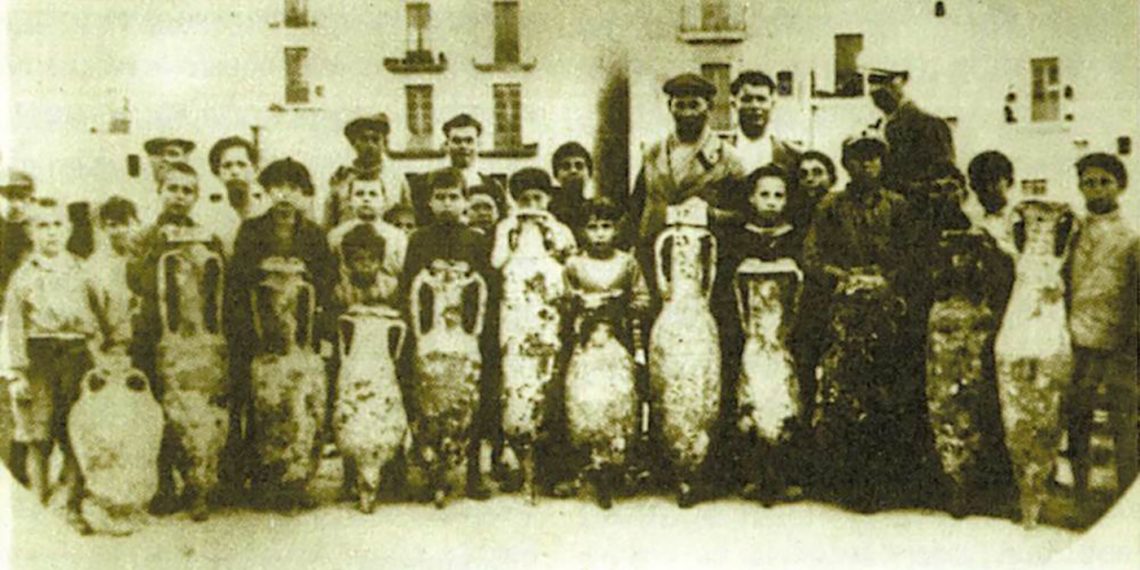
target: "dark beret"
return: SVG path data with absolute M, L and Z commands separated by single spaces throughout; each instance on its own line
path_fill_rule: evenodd
M 673 97 L 684 96 L 699 96 L 707 99 L 711 99 L 716 95 L 717 89 L 712 83 L 699 75 L 692 73 L 685 73 L 672 78 L 665 82 L 663 89 L 665 93 Z
M 897 78 L 901 78 L 905 81 L 908 77 L 908 72 L 904 70 L 896 70 L 881 68 L 869 68 L 867 72 L 868 83 L 874 85 L 879 85 L 888 83 Z
M 868 156 L 869 153 L 882 157 L 886 155 L 889 149 L 887 141 L 877 134 L 864 132 L 858 135 L 850 137 L 843 142 L 842 149 L 842 159 L 847 160 L 851 158 Z
M 390 131 L 390 122 L 388 117 L 385 113 L 381 112 L 373 115 L 358 117 L 348 122 L 345 126 L 343 132 L 345 137 L 351 141 L 363 130 L 367 128 L 372 128 L 387 136 Z
M 442 130 L 445 135 L 451 130 L 456 128 L 473 127 L 476 129 L 478 135 L 482 134 L 483 128 L 482 124 L 476 119 L 467 113 L 462 113 L 451 118 L 442 125 Z
M 144 150 L 149 155 L 157 155 L 162 153 L 164 148 L 168 146 L 173 145 L 181 147 L 184 153 L 191 153 L 196 147 L 195 143 L 189 140 L 175 137 L 173 138 L 161 137 L 157 137 L 147 140 L 144 144 Z

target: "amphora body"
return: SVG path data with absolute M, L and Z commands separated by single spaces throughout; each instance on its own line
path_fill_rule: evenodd
M 95 368 L 86 374 L 81 383 L 81 394 L 68 415 L 67 429 L 85 484 L 85 494 L 81 508 L 82 515 L 95 532 L 119 535 L 129 534 L 148 520 L 147 508 L 158 489 L 158 458 L 164 431 L 163 409 L 152 394 L 146 377 L 135 368 Z
M 573 337 L 574 343 L 565 378 L 565 408 L 571 444 L 589 455 L 584 474 L 594 486 L 599 504 L 607 508 L 611 503 L 614 489 L 626 464 L 628 450 L 638 436 L 639 402 L 635 386 L 634 361 L 628 346 L 619 339 L 631 327 L 624 319 L 621 296 L 581 293 L 579 297 L 581 310 L 575 322 Z
M 381 482 L 381 470 L 402 453 L 409 433 L 408 420 L 396 372 L 395 360 L 401 351 L 407 328 L 397 311 L 386 307 L 370 307 L 358 306 L 350 309 L 339 321 L 341 360 L 333 418 L 337 446 L 343 455 L 354 460 L 358 470 L 356 484 L 360 509 L 367 513 L 372 511 Z
M 518 213 L 519 225 L 516 235 L 512 236 L 513 248 L 503 268 L 503 297 L 501 305 L 500 340 L 502 351 L 502 427 L 505 443 L 502 461 L 508 468 L 521 476 L 525 494 L 533 501 L 536 496 L 534 454 L 534 446 L 543 425 L 546 394 L 549 384 L 557 374 L 556 366 L 561 345 L 559 337 L 561 323 L 557 304 L 564 292 L 563 267 L 550 254 L 545 246 L 541 218 L 543 214 L 524 211 Z
M 319 465 L 320 445 L 319 436 L 326 408 L 327 382 L 324 362 L 313 347 L 313 328 L 315 313 L 315 296 L 313 286 L 304 280 L 304 263 L 294 258 L 270 258 L 261 264 L 265 277 L 252 295 L 254 328 L 261 346 L 251 365 L 251 380 L 254 405 L 253 437 L 259 461 L 255 479 L 263 499 L 304 506 L 311 503 L 307 487 L 315 476 Z
M 1031 527 L 1037 523 L 1041 508 L 1048 495 L 1048 483 L 1058 452 L 1061 436 L 1060 399 L 1072 373 L 1072 351 L 1067 323 L 1062 268 L 1067 252 L 1073 216 L 1067 204 L 1026 199 L 1015 207 L 1014 240 L 1018 252 L 1015 263 L 1015 280 L 1006 311 L 995 342 L 999 394 L 1007 444 L 1020 497 L 1022 524 Z
M 162 388 L 161 403 L 178 449 L 174 465 L 181 475 L 191 502 L 191 514 L 196 521 L 207 517 L 207 498 L 218 482 L 219 461 L 229 430 L 227 399 L 229 386 L 226 343 L 221 327 L 222 294 L 224 275 L 222 258 L 207 247 L 205 236 L 171 235 L 169 240 L 176 245 L 160 257 L 158 267 L 159 312 L 162 330 L 157 347 L 157 372 Z
M 716 240 L 705 227 L 675 223 L 662 231 L 655 242 L 655 263 L 658 288 L 662 295 L 663 306 L 650 332 L 648 365 L 652 395 L 651 414 L 664 443 L 668 460 L 677 484 L 678 502 L 687 507 L 695 500 L 694 485 L 708 452 L 711 436 L 719 411 L 721 383 L 721 361 L 718 331 L 709 307 L 709 298 L 715 277 Z
M 473 271 L 467 263 L 438 260 L 415 277 L 411 287 L 412 330 L 417 341 L 414 359 L 416 420 L 414 428 L 418 457 L 423 464 L 433 491 L 436 506 L 443 507 L 457 474 L 465 472 L 472 433 L 472 425 L 478 404 L 482 358 L 478 339 L 483 329 L 488 290 L 483 278 Z
M 766 498 L 783 487 L 782 474 L 784 470 L 781 445 L 788 442 L 803 408 L 794 360 L 788 345 L 788 338 L 795 312 L 802 275 L 794 261 L 786 258 L 770 262 L 750 258 L 740 265 L 733 280 L 743 332 L 744 343 L 742 348 L 740 374 L 736 387 L 736 426 L 744 440 L 743 458 L 748 478 L 762 498 Z

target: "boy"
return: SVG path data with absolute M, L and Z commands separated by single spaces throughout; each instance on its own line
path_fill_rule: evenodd
M 752 258 L 767 262 L 786 258 L 798 261 L 800 257 L 798 234 L 789 221 L 787 173 L 777 164 L 767 164 L 752 171 L 746 179 L 748 209 L 744 215 L 745 223 L 725 225 L 718 230 L 719 255 L 713 305 L 721 339 L 723 380 L 722 405 L 726 415 L 726 439 L 737 444 L 733 450 L 742 457 L 751 455 L 753 444 L 737 435 L 735 430 L 737 407 L 736 387 L 739 382 L 741 353 L 745 342 L 735 289 L 736 271 L 746 259 Z M 731 475 L 741 481 L 731 481 L 730 485 L 749 484 L 749 491 L 756 487 L 753 479 L 760 473 L 746 473 L 737 466 Z M 799 398 L 802 403 L 813 390 L 803 386 Z M 785 318 L 791 319 L 792 315 L 788 313 Z
M 85 263 L 99 291 L 97 302 L 102 311 L 117 330 L 131 331 L 131 319 L 139 303 L 128 286 L 127 267 L 135 253 L 135 235 L 138 225 L 137 211 L 133 202 L 120 196 L 112 196 L 98 208 L 96 219 L 98 234 L 98 239 L 94 253 Z M 124 353 L 128 347 L 111 347 Z
M 402 269 L 407 246 L 407 237 L 404 232 L 380 218 L 382 203 L 381 189 L 378 181 L 355 180 L 350 183 L 349 203 L 354 216 L 331 230 L 328 236 L 329 248 L 338 259 L 342 273 L 345 268 L 345 261 L 341 251 L 341 243 L 347 233 L 361 225 L 370 225 L 376 235 L 384 244 L 380 269 L 389 276 L 397 279 Z
M 385 222 L 399 229 L 408 237 L 412 234 L 417 227 L 414 209 L 409 205 L 400 203 L 393 206 L 386 211 L 382 218 Z
M 1137 465 L 1137 281 L 1140 270 L 1140 238 L 1121 215 L 1118 200 L 1127 187 L 1127 172 L 1119 158 L 1102 152 L 1083 156 L 1076 164 L 1080 190 L 1086 202 L 1088 213 L 1074 239 L 1068 270 L 1070 302 L 1069 325 L 1074 351 L 1074 380 L 1066 397 L 1068 433 L 1075 491 L 1081 498 L 1088 491 L 1091 462 L 1090 437 L 1099 391 L 1104 391 L 1109 412 L 1108 421 L 1114 443 L 1118 494 L 1136 477 Z
M 54 200 L 41 199 L 33 206 L 29 222 L 32 250 L 13 275 L 5 301 L 5 330 L 9 343 L 11 376 L 16 379 L 12 387 L 16 428 L 15 439 L 27 445 L 30 472 L 28 478 L 43 504 L 49 499 L 48 479 L 49 459 L 53 444 L 60 445 L 64 460 L 61 478 L 66 486 L 68 521 L 82 533 L 91 532 L 79 511 L 83 496 L 83 479 L 68 438 L 66 424 L 68 412 L 79 395 L 79 382 L 92 365 L 92 353 L 102 349 L 105 340 L 109 343 L 125 343 L 124 331 L 99 328 L 109 323 L 93 303 L 96 288 L 84 274 L 80 261 L 64 249 L 71 228 L 65 208 Z
M 1004 252 L 1015 252 L 1010 234 L 1007 206 L 1010 202 L 1009 195 L 1014 183 L 1014 168 L 1008 157 L 1000 152 L 991 150 L 980 153 L 970 160 L 967 171 L 971 193 L 963 205 L 963 212 L 970 218 L 973 225 L 983 230 L 996 240 Z
M 290 157 L 270 163 L 259 175 L 258 182 L 265 190 L 271 206 L 264 213 L 243 223 L 237 234 L 232 262 L 227 266 L 225 328 L 228 337 L 232 386 L 230 448 L 226 456 L 231 464 L 240 470 L 238 464 L 253 453 L 243 449 L 252 433 L 251 416 L 247 419 L 244 440 L 240 428 L 242 414 L 248 414 L 252 401 L 249 393 L 250 367 L 256 345 L 251 310 L 252 294 L 264 277 L 260 264 L 269 257 L 298 258 L 305 266 L 307 279 L 315 291 L 314 343 L 318 344 L 322 355 L 331 355 L 331 344 L 327 341 L 333 328 L 325 309 L 330 307 L 337 271 L 336 259 L 330 251 L 324 233 L 305 213 L 314 193 L 308 168 Z M 241 489 L 245 477 L 252 475 L 237 473 L 232 483 L 237 491 Z
M 573 232 L 548 211 L 551 201 L 551 181 L 549 175 L 541 169 L 527 167 L 516 172 L 509 178 L 509 186 L 518 210 L 542 211 L 545 215 L 543 224 L 547 234 L 547 247 L 552 256 L 559 261 L 565 260 L 577 247 Z M 497 224 L 491 259 L 491 266 L 497 269 L 503 267 L 512 252 L 511 234 L 519 228 L 519 214 L 516 210 Z
M 467 215 L 467 222 L 468 226 L 481 232 L 488 237 L 492 237 L 497 223 L 502 219 L 501 214 L 504 210 L 504 205 L 499 203 L 497 190 L 491 186 L 483 184 L 479 184 L 469 189 L 469 205 Z
M 490 448 L 482 449 L 479 440 L 498 441 L 494 434 L 499 425 L 495 412 L 498 399 L 498 309 L 499 289 L 497 280 L 490 269 L 489 257 L 490 245 L 485 235 L 464 225 L 463 218 L 469 204 L 465 183 L 461 172 L 453 168 L 446 168 L 432 172 L 427 181 L 429 192 L 430 223 L 417 229 L 410 238 L 400 281 L 402 306 L 408 307 L 411 282 L 420 272 L 437 260 L 466 263 L 486 281 L 488 289 L 485 326 L 480 343 L 483 358 L 482 365 L 479 409 L 473 428 L 476 434 L 471 438 L 472 444 L 468 451 L 467 496 L 484 500 L 490 494 L 482 479 L 482 472 L 489 470 Z M 404 369 L 408 370 L 409 363 L 405 363 Z

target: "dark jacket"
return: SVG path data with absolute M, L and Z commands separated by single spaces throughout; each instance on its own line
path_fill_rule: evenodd
M 914 184 L 925 180 L 931 167 L 939 163 L 955 161 L 955 150 L 951 131 L 945 121 L 920 109 L 912 101 L 905 101 L 886 122 L 883 131 L 890 148 L 883 165 L 883 181 L 886 186 L 897 190 L 910 200 Z
M 290 240 L 281 240 L 275 233 L 271 211 L 243 222 L 235 239 L 234 252 L 226 282 L 226 317 L 227 332 L 230 339 L 232 360 L 247 367 L 256 345 L 251 314 L 251 294 L 264 277 L 260 268 L 261 263 L 270 256 L 299 258 L 306 266 L 308 280 L 313 286 L 316 297 L 315 340 L 328 338 L 334 329 L 326 310 L 332 306 L 333 293 L 337 277 L 336 261 L 328 247 L 324 232 L 314 223 L 299 213 L 294 215 L 294 230 Z
M 19 265 L 24 256 L 31 248 L 31 242 L 28 235 L 26 223 L 18 222 L 13 222 L 0 218 L 0 292 L 6 291 L 8 283 L 12 274 Z

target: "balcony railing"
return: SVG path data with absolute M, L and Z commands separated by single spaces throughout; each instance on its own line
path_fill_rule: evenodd
M 446 70 L 448 63 L 445 55 L 442 51 L 437 56 L 429 50 L 408 50 L 403 58 L 384 58 L 384 68 L 393 73 L 439 73 Z
M 681 40 L 690 43 L 731 43 L 743 41 L 747 35 L 747 3 L 742 0 L 686 0 L 682 7 L 681 22 L 679 34 Z

